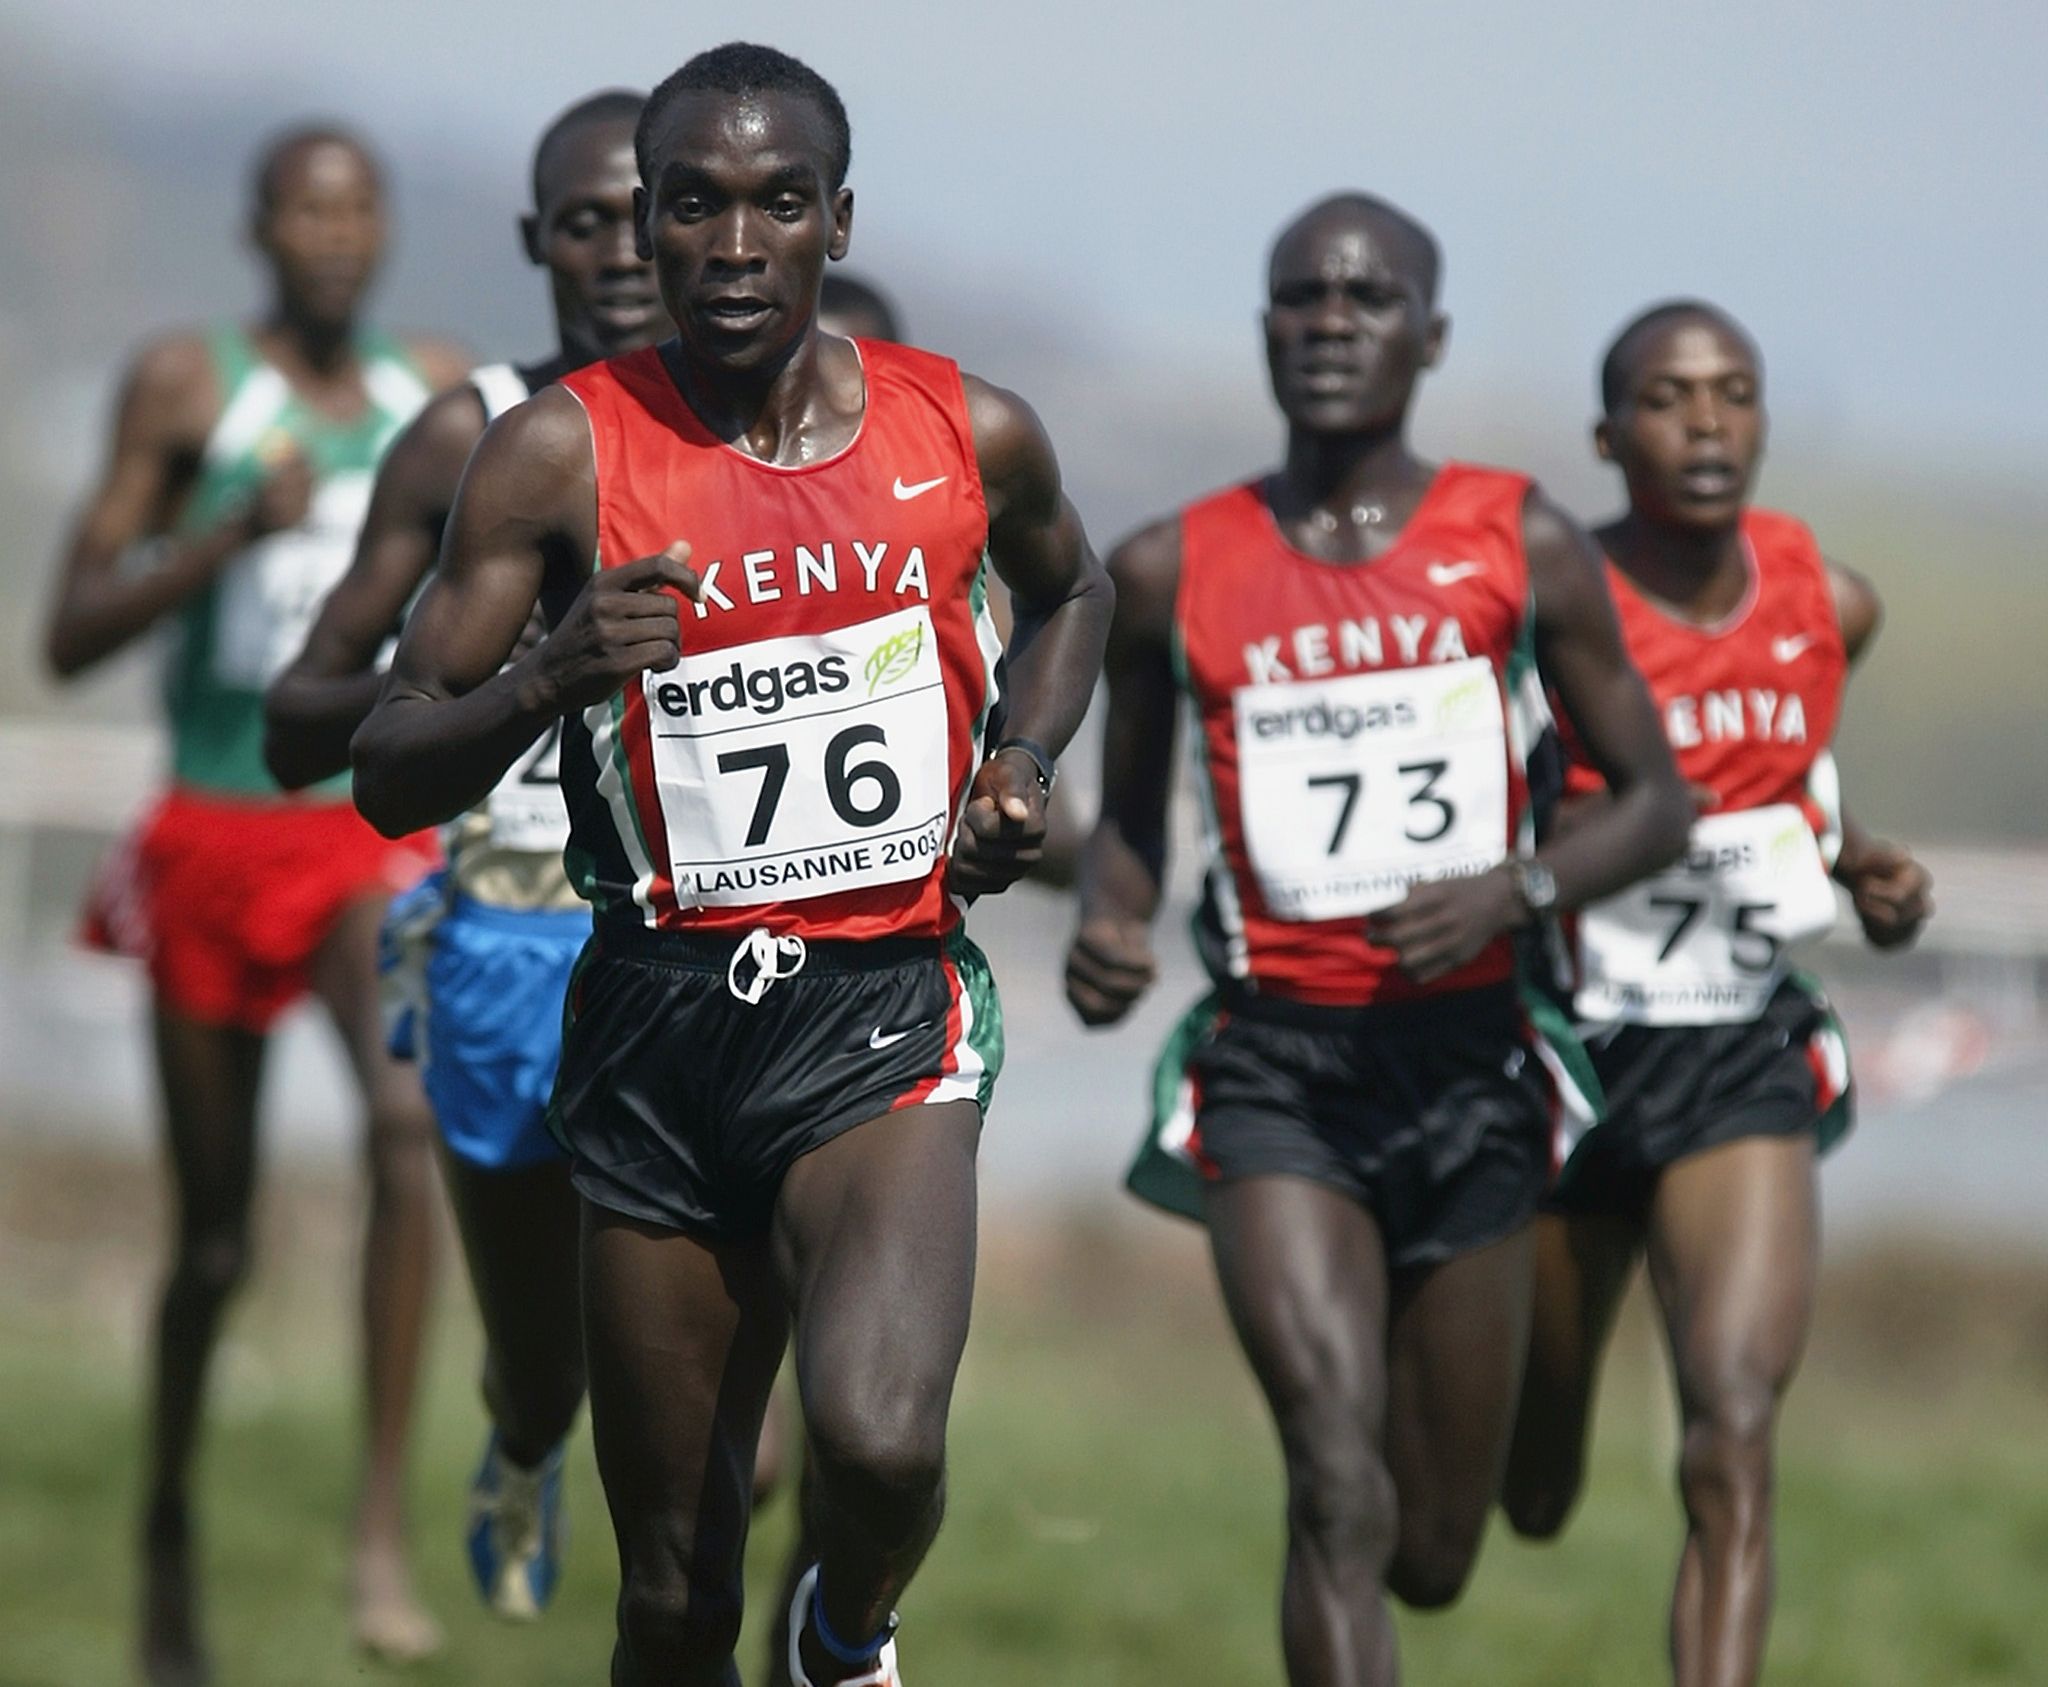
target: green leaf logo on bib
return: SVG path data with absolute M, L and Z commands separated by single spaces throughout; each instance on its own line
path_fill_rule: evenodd
M 864 676 L 868 682 L 868 694 L 871 698 L 881 689 L 895 684 L 911 674 L 917 666 L 922 650 L 924 630 L 921 622 L 885 640 L 870 653 L 864 664 Z

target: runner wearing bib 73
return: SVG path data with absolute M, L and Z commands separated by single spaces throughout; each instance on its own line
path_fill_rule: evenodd
M 1148 926 L 1161 900 L 1177 703 L 1185 705 L 1208 836 L 1208 874 L 1195 939 L 1216 989 L 1183 1020 L 1155 1069 L 1153 1121 L 1127 1181 L 1139 1197 L 1206 1224 L 1222 1296 L 1287 1452 L 1288 1537 L 1283 1646 L 1292 1687 L 1397 1680 L 1386 1592 L 1427 1607 L 1454 1599 L 1479 1548 L 1519 1383 L 1532 1221 L 1549 1173 L 1553 1110 L 1583 1097 L 1559 1014 L 1540 1028 L 1518 983 L 1514 933 L 1671 860 L 1682 841 L 1687 804 L 1644 689 L 1623 655 L 1590 542 L 1521 474 L 1416 458 L 1404 434 L 1418 380 L 1442 350 L 1437 247 L 1426 229 L 1381 199 L 1343 193 L 1311 207 L 1275 241 L 1267 272 L 1266 354 L 1287 437 L 1281 466 L 1141 529 L 1116 550 L 1101 820 L 1084 853 L 1081 920 L 1067 960 L 1068 999 L 1089 1025 L 1115 1022 L 1153 976 Z M 1530 777 L 1548 724 L 1537 652 L 1589 715 L 1621 797 L 1588 833 L 1537 847 Z

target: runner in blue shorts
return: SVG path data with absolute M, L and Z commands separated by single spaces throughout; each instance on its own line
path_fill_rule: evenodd
M 562 1447 L 585 1392 L 577 1283 L 578 1210 L 563 1157 L 543 1122 L 560 1052 L 562 1007 L 570 971 L 590 932 L 589 911 L 571 887 L 561 857 L 567 834 L 552 730 L 523 753 L 488 799 L 445 829 L 448 866 L 391 907 L 383 935 L 394 1053 L 416 1057 L 445 1144 L 444 1167 L 487 1337 L 483 1391 L 493 1430 L 473 1487 L 467 1553 L 482 1596 L 503 1617 L 536 1617 L 551 1597 L 560 1567 Z M 349 740 L 380 690 L 379 657 L 438 554 L 441 531 L 470 453 L 489 424 L 566 371 L 651 342 L 670 330 L 649 268 L 634 253 L 632 139 L 644 96 L 618 90 L 592 96 L 561 115 L 541 137 L 533 162 L 533 209 L 521 222 L 527 253 L 549 276 L 561 344 L 553 356 L 533 366 L 491 365 L 426 409 L 385 460 L 352 569 L 324 605 L 304 649 L 268 694 L 266 757 L 280 782 L 299 786 L 347 767 Z

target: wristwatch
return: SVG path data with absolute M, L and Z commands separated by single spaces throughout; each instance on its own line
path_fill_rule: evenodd
M 1540 921 L 1554 913 L 1557 899 L 1557 884 L 1554 876 L 1548 867 L 1533 858 L 1517 857 L 1510 862 L 1510 873 L 1517 892 L 1532 921 Z
M 998 744 L 989 753 L 988 759 L 992 760 L 996 756 L 1012 750 L 1026 755 L 1034 765 L 1042 794 L 1049 796 L 1058 773 L 1054 760 L 1045 747 L 1033 740 L 1022 737 L 1008 737 Z

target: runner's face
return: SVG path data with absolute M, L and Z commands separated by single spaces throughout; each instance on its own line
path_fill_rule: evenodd
M 1751 347 L 1721 325 L 1697 319 L 1683 319 L 1649 333 L 1634 357 L 1622 401 L 1595 431 L 1599 453 L 1622 469 L 1633 510 L 1652 519 L 1683 527 L 1720 528 L 1735 523 L 1749 498 L 1765 435 L 1761 374 Z
M 649 185 L 640 198 L 641 244 L 654 260 L 662 293 L 684 344 L 697 358 L 738 372 L 771 366 L 783 358 L 813 323 L 825 262 L 845 255 L 850 230 L 852 193 L 830 188 L 832 137 L 824 116 L 809 100 L 779 95 L 749 97 L 693 93 L 671 106 L 649 159 Z
M 1269 372 L 1275 398 L 1291 425 L 1315 433 L 1358 433 L 1396 425 L 1409 407 L 1419 375 L 1437 360 L 1444 324 L 1434 312 L 1422 278 L 1401 261 L 1401 251 L 1364 219 L 1348 218 L 1306 223 L 1284 238 L 1273 256 L 1264 324 Z
M 540 202 L 524 228 L 530 256 L 549 270 L 558 329 L 564 348 L 587 359 L 617 355 L 661 339 L 671 328 L 649 263 L 637 254 L 633 199 L 638 180 L 629 123 L 594 121 L 571 129 L 549 148 L 540 176 Z
M 342 142 L 322 140 L 294 149 L 276 166 L 269 205 L 259 208 L 255 229 L 258 245 L 272 263 L 281 295 L 295 313 L 320 324 L 345 325 L 355 317 L 381 258 L 386 233 L 380 185 L 370 162 L 355 148 Z

